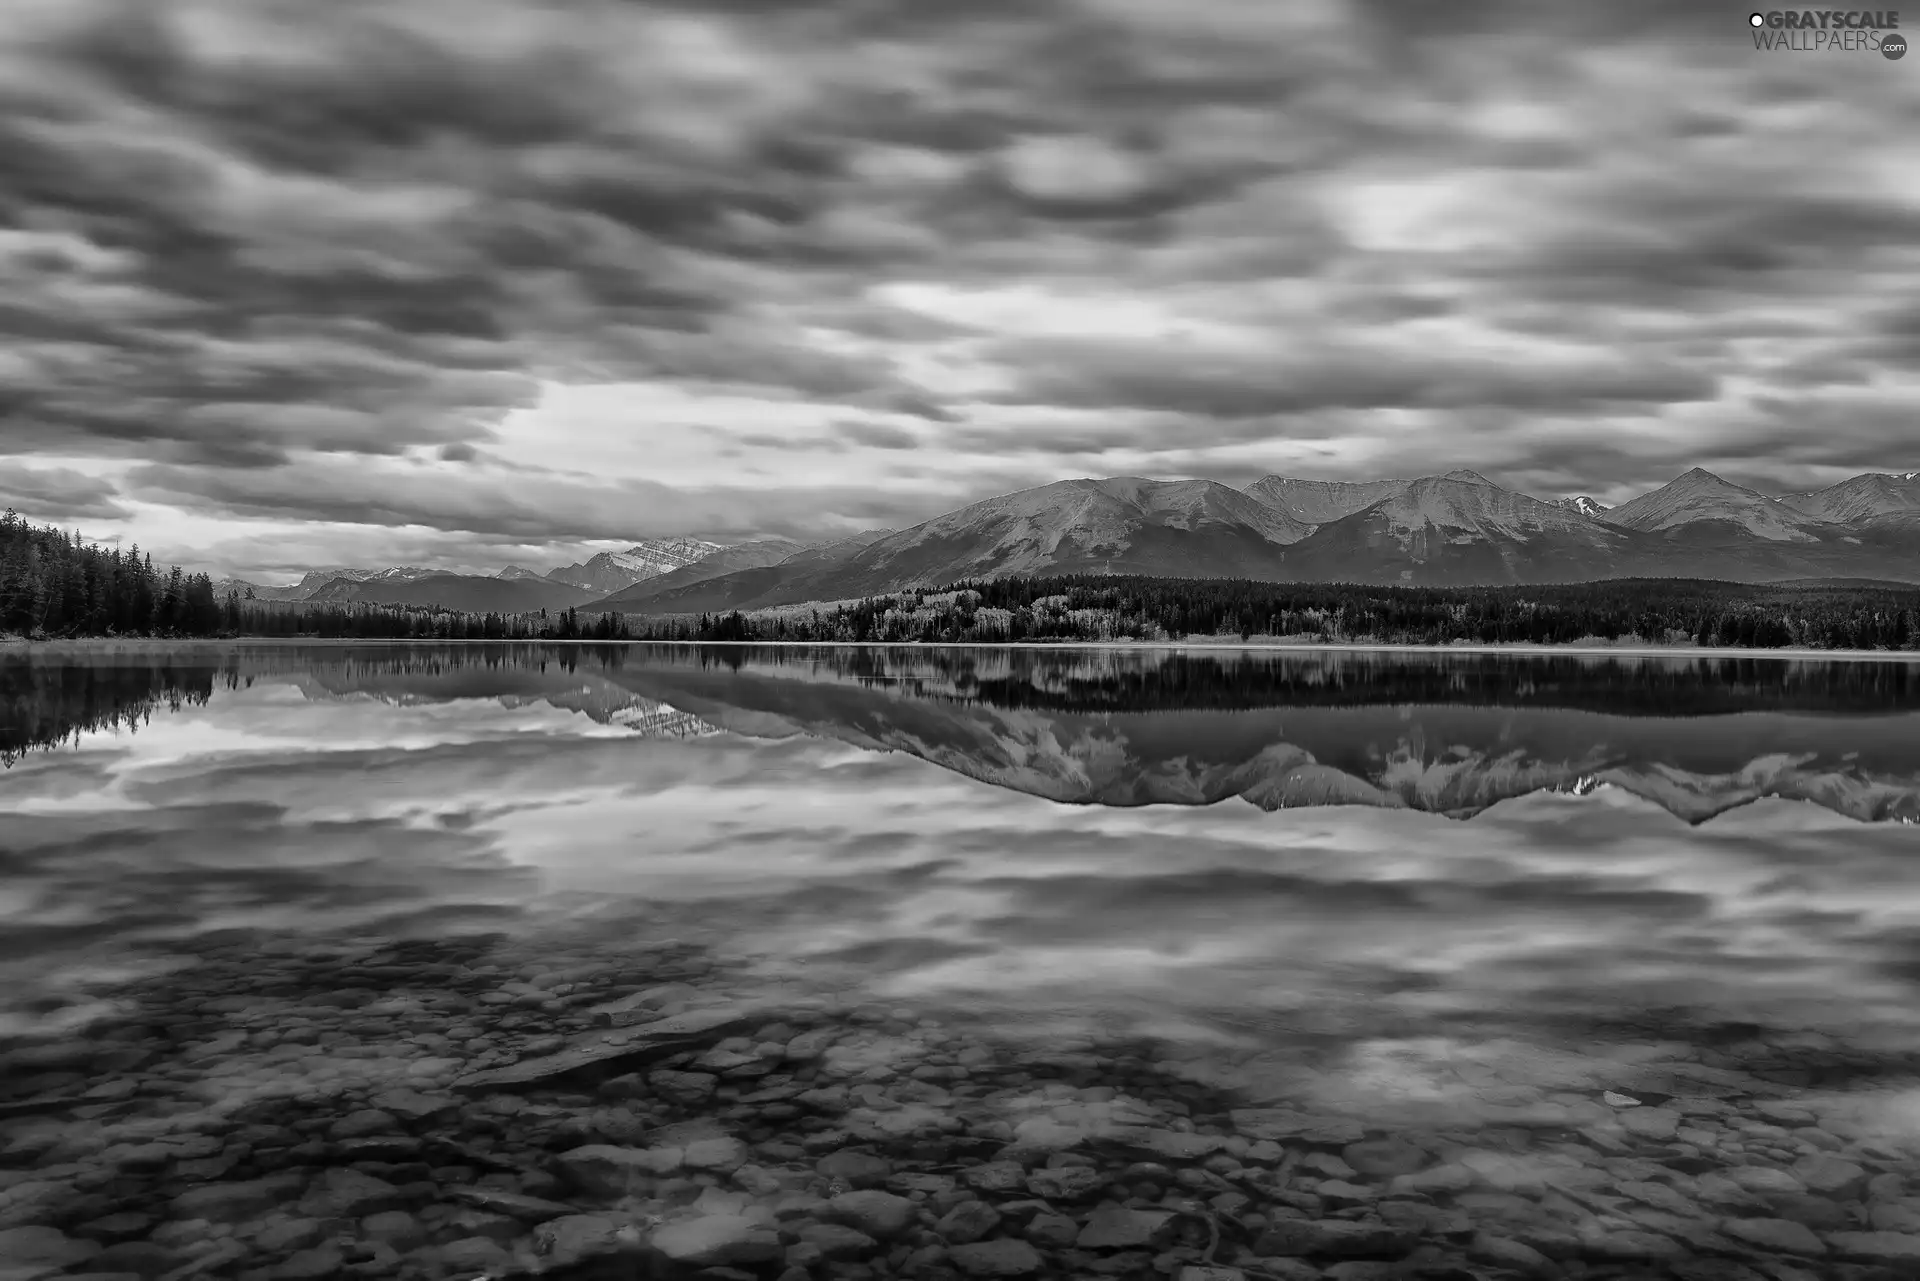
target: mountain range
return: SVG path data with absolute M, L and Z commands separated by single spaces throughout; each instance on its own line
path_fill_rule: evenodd
M 1236 798 L 1266 810 L 1333 804 L 1420 810 L 1465 820 L 1501 802 L 1542 791 L 1584 794 L 1604 785 L 1623 789 L 1693 824 L 1765 798 L 1805 801 L 1866 822 L 1920 822 L 1920 692 L 1897 666 L 1818 667 L 1786 681 L 1728 682 L 1694 658 L 1546 660 L 1531 681 L 1517 681 L 1497 659 L 1331 654 L 1250 657 L 1035 650 L 822 649 L 738 651 L 738 662 L 714 663 L 691 647 L 656 646 L 603 663 L 538 665 L 546 655 L 531 649 L 503 661 L 363 662 L 305 670 L 295 678 L 308 697 L 369 697 L 402 704 L 492 697 L 510 705 L 544 702 L 650 737 L 821 738 L 869 751 L 900 752 L 994 786 L 1065 803 L 1103 806 L 1208 805 Z
M 589 612 L 694 613 L 852 599 L 917 585 L 938 586 L 964 579 L 1041 572 L 1442 586 L 1547 584 L 1630 577 L 1683 577 L 1757 583 L 1812 579 L 1871 579 L 1920 584 L 1920 473 L 1868 473 L 1818 491 L 1768 496 L 1696 467 L 1660 488 L 1611 509 L 1586 496 L 1549 501 L 1509 490 L 1471 469 L 1409 479 L 1338 482 L 1267 476 L 1240 490 L 1210 480 L 1071 479 L 982 500 L 901 531 L 871 531 L 819 545 L 772 539 L 727 546 L 690 538 L 650 540 L 542 574 L 514 564 L 491 576 L 454 575 L 416 568 L 315 570 L 291 588 L 251 588 L 262 599 L 375 601 L 509 612 L 574 606 Z

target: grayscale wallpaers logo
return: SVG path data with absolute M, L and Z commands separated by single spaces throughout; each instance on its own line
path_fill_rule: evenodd
M 1903 57 L 1908 44 L 1899 32 L 1899 11 L 1753 11 L 1748 17 L 1756 49 L 1802 52 L 1877 52 L 1890 61 Z

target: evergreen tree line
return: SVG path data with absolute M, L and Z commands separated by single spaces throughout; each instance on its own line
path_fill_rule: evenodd
M 52 527 L 33 528 L 9 509 L 0 519 L 0 632 L 27 636 L 176 635 L 212 635 L 220 629 L 223 614 L 211 581 L 206 574 L 187 575 L 177 566 L 162 574 L 137 545 L 111 550 L 83 543 L 78 536 Z
M 580 615 L 574 607 L 550 614 L 544 609 L 535 614 L 472 613 L 429 607 L 353 603 L 299 604 L 267 608 L 229 596 L 219 634 L 232 636 L 340 639 L 469 640 L 626 640 L 634 638 L 621 614 Z
M 9 509 L 0 519 L 0 634 L 50 639 L 81 637 L 286 637 L 449 640 L 628 639 L 632 636 L 620 614 L 581 615 L 574 609 L 533 614 L 469 613 L 437 608 L 351 603 L 280 603 L 243 599 L 234 591 L 219 597 L 208 574 L 187 574 L 176 565 L 163 574 L 136 545 L 121 550 L 83 543 L 77 535 L 51 527 L 34 528 Z
M 1688 580 L 1617 580 L 1553 586 L 1433 588 L 1082 576 L 971 580 L 940 592 L 906 591 L 823 609 L 789 608 L 628 621 L 635 639 L 679 641 L 775 641 L 976 643 L 1130 639 L 1155 641 L 1190 637 L 1287 637 L 1346 643 L 1425 644 L 1567 644 L 1594 641 L 1749 648 L 1920 650 L 1920 588 L 1764 586 Z

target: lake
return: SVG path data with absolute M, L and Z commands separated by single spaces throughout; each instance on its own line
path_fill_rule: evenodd
M 0 655 L 0 1278 L 955 1277 L 1476 1278 L 1885 1279 L 1920 1275 L 1920 665 L 1703 658 L 607 645 L 235 645 Z

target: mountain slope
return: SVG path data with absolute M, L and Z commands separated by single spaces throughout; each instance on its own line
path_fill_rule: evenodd
M 1285 553 L 1283 579 L 1448 585 L 1487 583 L 1544 583 L 1619 576 L 1632 553 L 1632 536 L 1563 507 L 1500 488 L 1470 472 L 1410 481 L 1406 488 L 1354 514 L 1324 525 Z
M 681 569 L 724 549 L 720 545 L 689 538 L 644 540 L 622 551 L 602 552 L 585 561 L 550 571 L 547 576 L 551 580 L 603 593 L 618 591 L 637 582 Z
M 1735 527 L 1761 539 L 1777 542 L 1811 543 L 1819 540 L 1817 528 L 1822 522 L 1757 492 L 1731 483 L 1697 466 L 1663 487 L 1609 510 L 1603 519 L 1610 524 L 1647 533 L 1681 529 L 1688 525 L 1710 524 Z
M 296 586 L 301 595 L 289 599 L 305 599 L 314 592 L 337 580 L 346 580 L 355 582 L 376 581 L 390 582 L 415 580 L 445 572 L 416 566 L 402 566 L 383 569 L 374 569 L 350 567 L 332 567 L 307 572 Z
M 1352 515 L 1391 495 L 1404 491 L 1411 482 L 1394 479 L 1354 483 L 1304 480 L 1268 474 L 1244 491 L 1302 524 L 1319 525 Z
M 1869 523 L 1888 518 L 1909 519 L 1920 515 L 1920 473 L 1897 474 L 1871 473 L 1854 477 L 1822 490 L 1783 496 L 1779 502 L 1812 519 L 1840 523 Z
M 738 575 L 723 575 L 685 590 L 598 602 L 595 607 L 643 609 L 647 612 L 693 612 L 855 597 L 917 584 L 942 584 L 966 578 L 1040 572 L 1105 571 L 1191 577 L 1273 577 L 1282 547 L 1307 535 L 1310 527 L 1241 492 L 1211 481 L 1160 482 L 1124 477 L 1065 481 L 986 500 L 879 539 L 838 562 L 815 564 L 800 560 Z
M 594 595 L 590 590 L 540 579 L 516 579 L 450 574 L 433 574 L 418 578 L 353 580 L 339 577 L 306 596 L 312 603 L 340 603 L 355 602 L 436 607 L 478 613 L 496 612 L 510 613 L 563 608 L 583 603 Z

